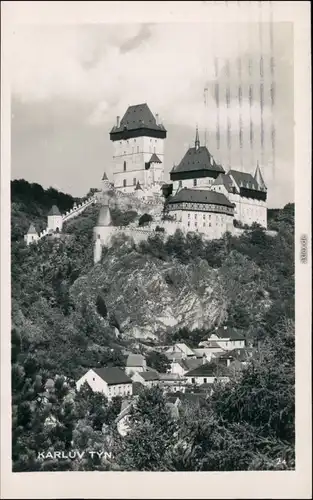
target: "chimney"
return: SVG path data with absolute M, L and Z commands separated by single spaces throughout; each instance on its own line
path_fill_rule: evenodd
M 157 126 L 158 124 L 159 126 L 159 116 L 158 112 L 155 116 Z
M 117 129 L 120 125 L 120 116 L 117 116 L 116 125 Z

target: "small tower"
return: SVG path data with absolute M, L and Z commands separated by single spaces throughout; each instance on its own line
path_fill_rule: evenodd
M 24 239 L 27 245 L 28 245 L 31 243 L 37 242 L 39 238 L 39 236 L 33 224 L 32 225 L 31 223 L 28 231 L 26 235 L 24 235 Z
M 106 172 L 104 172 L 101 182 L 101 185 L 102 191 L 106 191 L 110 189 L 111 185 L 106 174 Z
M 259 186 L 262 191 L 266 191 L 267 189 L 267 188 L 264 181 L 259 165 L 258 161 L 257 164 L 256 170 L 254 175 L 254 179 L 256 180 Z
M 111 233 L 113 229 L 109 203 L 108 189 L 102 188 L 101 195 L 98 200 L 100 205 L 100 208 L 98 217 L 97 224 L 94 228 L 94 262 L 95 264 L 101 260 L 102 250 L 102 246 L 107 245 L 110 239 Z
M 50 231 L 56 232 L 60 232 L 62 231 L 63 219 L 61 214 L 57 206 L 53 204 L 53 206 L 48 214 L 47 229 Z
M 143 199 L 145 196 L 145 194 L 141 186 L 139 181 L 138 180 L 135 188 L 135 196 L 139 199 Z

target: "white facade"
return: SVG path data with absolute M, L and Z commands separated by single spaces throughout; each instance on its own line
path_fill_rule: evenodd
M 147 369 L 142 366 L 126 366 L 125 371 L 126 374 L 131 377 L 133 375 L 136 373 L 138 373 L 142 372 L 146 370 Z
M 105 395 L 109 400 L 116 396 L 121 396 L 132 395 L 132 383 L 116 384 L 112 385 L 108 385 L 97 373 L 90 369 L 87 373 L 76 382 L 76 389 L 79 391 L 82 386 L 86 381 L 91 388 L 93 392 L 99 392 Z
M 227 382 L 229 381 L 229 377 L 220 377 L 204 375 L 198 376 L 186 376 L 188 385 L 189 384 L 197 385 L 208 384 L 213 384 L 215 380 L 217 380 L 221 382 Z
M 226 350 L 241 349 L 245 348 L 245 340 L 241 339 L 232 340 L 232 339 L 225 337 L 226 338 L 221 338 L 214 334 L 210 335 L 210 340 L 214 340 L 221 348 L 221 349 Z
M 224 194 L 228 198 L 230 202 L 235 204 L 235 208 L 234 219 L 241 222 L 243 224 L 252 225 L 254 221 L 262 226 L 262 227 L 267 228 L 267 205 L 266 201 L 243 197 L 238 194 L 230 193 L 227 190 L 224 185 L 215 185 L 210 188 L 214 191 Z
M 191 179 L 177 180 L 173 181 L 173 193 L 176 193 L 176 191 L 183 188 L 196 189 L 210 189 L 215 179 L 211 177 L 205 177 L 201 178 Z
M 36 243 L 38 241 L 39 237 L 38 233 L 28 233 L 24 235 L 24 239 L 27 245 L 28 245 L 32 243 Z
M 63 222 L 63 218 L 61 214 L 59 215 L 48 215 L 47 220 L 48 218 L 47 225 L 48 230 L 57 231 L 55 230 L 59 230 L 60 233 L 62 230 Z
M 174 217 L 177 222 L 182 224 L 186 229 L 187 232 L 191 231 L 205 234 L 211 239 L 219 239 L 227 231 L 232 231 L 234 217 L 226 213 L 220 213 L 196 210 L 190 210 L 186 209 L 170 209 L 169 214 Z
M 164 170 L 164 139 L 143 136 L 141 137 L 131 138 L 124 140 L 113 141 L 114 150 L 113 157 L 113 169 L 114 187 L 126 193 L 134 192 L 138 180 L 142 187 L 149 188 L 155 184 L 163 182 Z M 152 163 L 147 171 L 144 164 L 149 162 L 154 152 L 162 163 Z
M 151 380 L 145 380 L 144 377 L 142 377 L 140 372 L 136 372 L 132 377 L 132 381 L 134 382 L 138 382 L 145 386 L 145 387 L 150 388 L 159 385 L 160 382 L 159 379 Z

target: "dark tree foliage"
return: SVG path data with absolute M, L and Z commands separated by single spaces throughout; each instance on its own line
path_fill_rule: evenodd
M 139 218 L 138 224 L 139 226 L 143 226 L 149 224 L 152 220 L 153 222 L 153 217 L 149 214 L 145 213 Z
M 166 373 L 169 368 L 170 368 L 170 363 L 167 357 L 162 353 L 160 353 L 156 351 L 151 351 L 147 354 L 146 359 L 147 365 L 151 368 L 152 368 L 161 373 Z
M 294 468 L 294 226 L 294 206 L 290 204 L 278 211 L 269 212 L 269 228 L 278 231 L 275 236 L 268 235 L 262 228 L 255 226 L 238 237 L 228 234 L 219 240 L 205 242 L 197 235 L 178 232 L 166 239 L 157 234 L 129 250 L 129 259 L 143 253 L 172 264 L 176 261 L 188 265 L 201 258 L 213 269 L 226 291 L 228 324 L 246 331 L 257 347 L 256 354 L 241 373 L 227 385 L 216 385 L 212 397 L 195 406 L 183 398 L 176 418 L 162 392 L 156 389 L 142 392 L 130 416 L 130 430 L 125 439 L 118 436 L 115 420 L 121 409 L 122 400 L 118 397 L 109 402 L 103 395 L 92 392 L 87 385 L 76 392 L 75 383 L 90 367 L 125 366 L 124 349 L 131 350 L 130 345 L 115 334 L 121 331 L 117 312 L 111 309 L 100 283 L 93 295 L 84 292 L 78 297 L 72 293 L 74 283 L 86 276 L 93 266 L 93 230 L 98 214 L 97 207 L 90 207 L 79 217 L 65 224 L 64 231 L 72 238 L 55 241 L 43 240 L 28 248 L 21 239 L 31 221 L 46 224 L 46 215 L 52 204 L 57 204 L 62 212 L 70 208 L 75 200 L 71 196 L 24 181 L 12 181 L 12 244 L 11 251 L 12 297 L 11 373 L 12 389 L 12 455 L 14 471 L 93 470 L 158 470 L 162 471 L 249 470 L 277 470 Z M 99 459 L 65 460 L 40 460 L 38 452 L 98 449 L 114 449 L 114 460 L 109 463 Z M 210 327 L 191 331 L 185 328 L 169 333 L 166 343 L 183 342 L 194 348 L 209 331 Z M 152 351 L 147 357 L 148 366 L 159 371 L 166 371 L 168 363 L 164 356 Z M 137 213 L 115 211 L 115 225 L 126 225 L 136 219 Z M 266 295 L 267 307 L 261 314 L 255 304 Z M 169 272 L 163 277 L 169 287 L 175 276 Z

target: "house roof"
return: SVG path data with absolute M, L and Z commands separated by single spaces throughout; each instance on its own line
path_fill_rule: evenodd
M 140 354 L 134 354 L 130 353 L 128 356 L 126 363 L 126 366 L 129 367 L 144 367 L 146 363 L 145 360 L 144 356 Z
M 133 105 L 129 106 L 122 119 L 119 125 L 119 127 L 115 126 L 112 128 L 111 133 L 122 132 L 125 130 L 134 130 L 142 128 L 153 130 L 165 130 L 164 126 L 161 124 L 158 125 L 155 118 L 146 102 L 141 104 Z
M 170 173 L 187 172 L 201 170 L 224 172 L 223 167 L 217 164 L 208 150 L 206 146 L 201 146 L 197 147 L 192 147 L 188 149 L 181 161 L 177 166 L 174 166 Z
M 55 205 L 54 204 L 48 214 L 48 216 L 57 216 L 61 215 L 61 214 L 58 207 Z
M 234 170 L 231 169 L 231 170 L 227 173 L 233 177 L 239 188 L 244 188 L 259 191 L 261 190 L 260 186 L 259 186 L 257 181 L 250 173 L 242 172 Z
M 231 178 L 228 174 L 220 173 L 213 183 L 213 186 L 222 185 L 225 187 L 228 192 L 232 193 L 235 188 L 236 193 L 237 192 L 238 192 Z
M 27 234 L 37 234 L 37 232 L 33 224 L 30 224 L 30 226 L 28 230 Z
M 159 380 L 159 374 L 155 371 L 154 371 L 150 370 L 152 371 L 148 371 L 140 372 L 139 375 L 146 381 L 150 381 Z
M 213 376 L 222 375 L 223 369 L 223 367 L 219 366 L 215 363 L 209 362 L 211 363 L 205 363 L 190 371 L 185 374 L 185 377 L 190 377 Z
M 205 190 L 184 188 L 181 190 L 168 200 L 168 204 L 179 203 L 179 202 L 190 203 L 213 204 L 225 206 L 233 208 L 234 204 L 229 201 L 224 194 L 220 193 L 210 190 Z
M 177 352 L 166 352 L 164 353 L 169 360 L 181 360 L 184 354 L 185 353 L 181 352 L 175 351 Z
M 177 362 L 186 370 L 189 371 L 196 368 L 202 364 L 202 359 L 182 359 Z
M 103 175 L 102 180 L 108 180 L 108 178 L 106 174 L 106 172 L 104 172 Z
M 243 332 L 232 327 L 226 326 L 221 326 L 216 329 L 210 332 L 210 335 L 214 334 L 218 336 L 221 339 L 225 339 L 229 338 L 231 340 L 245 340 L 246 338 Z
M 162 163 L 158 156 L 154 153 L 153 153 L 149 161 L 149 163 Z
M 117 367 L 107 367 L 103 368 L 96 368 L 92 370 L 109 385 L 121 384 L 125 384 L 127 383 L 131 385 L 132 381 L 126 374 L 123 370 Z

